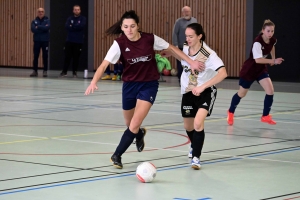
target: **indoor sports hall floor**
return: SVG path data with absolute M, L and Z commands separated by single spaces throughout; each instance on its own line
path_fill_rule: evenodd
M 180 112 L 181 97 L 176 77 L 165 77 L 167 82 L 161 83 L 156 101 L 143 125 L 148 129 L 145 151 L 141 153 L 136 152 L 135 144 L 131 146 L 122 158 L 124 166 L 122 170 L 113 168 L 110 161 L 110 156 L 115 149 L 125 128 L 121 108 L 121 82 L 105 81 L 98 82 L 99 90 L 90 96 L 84 96 L 84 92 L 91 79 L 58 78 L 59 71 L 49 71 L 49 78 L 29 78 L 30 70 L 0 69 L 0 199 L 15 200 L 113 200 L 117 199 L 140 200 L 255 200 L 263 199 L 282 200 L 300 199 L 300 83 L 291 83 L 275 82 L 275 98 L 271 113 L 278 124 L 274 126 L 260 123 L 264 94 L 256 82 L 246 98 L 242 100 L 237 110 L 234 127 L 226 124 L 226 113 L 232 96 L 238 89 L 238 80 L 226 80 L 218 85 L 219 90 L 212 115 L 205 122 L 206 138 L 202 157 L 202 169 L 198 171 L 191 169 L 187 157 L 189 142 L 184 129 Z M 151 183 L 140 183 L 135 176 L 136 165 L 144 161 L 151 161 L 158 169 L 157 178 Z

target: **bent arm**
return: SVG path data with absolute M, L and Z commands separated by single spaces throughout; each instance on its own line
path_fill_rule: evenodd
M 202 85 L 203 87 L 208 88 L 218 83 L 219 83 L 227 77 L 227 72 L 225 67 L 223 67 L 219 69 L 217 75 L 213 77 L 213 78 L 206 82 Z

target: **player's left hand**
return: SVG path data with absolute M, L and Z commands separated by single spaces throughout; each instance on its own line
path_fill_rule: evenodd
M 200 94 L 206 89 L 204 87 L 200 86 L 196 87 L 192 90 L 192 93 L 196 96 L 200 96 Z

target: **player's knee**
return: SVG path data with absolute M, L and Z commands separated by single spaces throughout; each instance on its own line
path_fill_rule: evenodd
M 274 88 L 272 88 L 267 91 L 266 92 L 267 95 L 274 95 Z
M 189 132 L 194 130 L 194 128 L 193 124 L 184 124 L 184 126 L 185 130 L 189 131 Z
M 194 128 L 196 131 L 200 131 L 204 129 L 204 123 L 202 122 L 198 122 L 200 121 L 196 122 L 195 120 L 194 124 Z
M 239 91 L 238 94 L 239 97 L 242 98 L 246 96 L 247 92 L 245 91 Z
M 129 126 L 131 131 L 135 133 L 138 132 L 139 129 L 142 123 L 143 122 L 139 119 L 132 118 L 134 119 L 131 119 Z

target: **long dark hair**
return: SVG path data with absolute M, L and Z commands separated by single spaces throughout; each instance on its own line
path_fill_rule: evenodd
M 121 19 L 114 24 L 105 31 L 106 34 L 109 35 L 118 35 L 124 32 L 121 30 L 121 26 L 122 24 L 124 19 L 133 19 L 136 23 L 137 25 L 139 22 L 139 18 L 135 11 L 133 10 L 129 10 L 131 11 L 127 11 L 122 15 Z
M 202 34 L 202 36 L 201 40 L 204 41 L 205 41 L 205 34 L 203 30 L 202 25 L 198 23 L 193 23 L 189 24 L 186 28 L 190 28 L 194 30 L 197 36 L 200 36 L 198 35 Z

